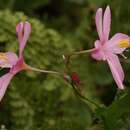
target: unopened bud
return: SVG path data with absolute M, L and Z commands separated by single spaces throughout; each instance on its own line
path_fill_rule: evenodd
M 74 84 L 75 83 L 76 85 L 80 85 L 80 81 L 81 83 L 79 76 L 76 72 L 73 72 L 71 76 L 71 78 Z

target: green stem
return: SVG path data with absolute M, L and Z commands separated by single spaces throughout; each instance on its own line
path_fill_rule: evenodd
M 64 76 L 64 74 L 56 71 L 51 71 L 39 69 L 32 67 L 28 65 L 27 68 L 29 70 L 40 72 L 50 74 L 54 74 L 62 76 Z M 101 107 L 99 105 L 87 98 L 80 94 L 80 93 L 75 87 L 73 83 L 71 83 L 72 86 L 78 96 L 90 103 L 96 106 L 97 107 Z
M 73 83 L 71 83 L 72 86 L 76 94 L 82 99 L 83 99 L 88 102 L 92 104 L 98 108 L 100 107 L 100 106 L 88 98 L 84 96 L 78 91 Z
M 44 70 L 32 67 L 28 65 L 27 68 L 28 70 L 32 70 L 33 71 L 45 73 L 50 74 L 56 74 L 57 75 L 64 76 L 64 74 L 56 71 Z
M 87 50 L 85 50 L 73 52 L 65 55 L 63 55 L 63 58 L 65 62 L 67 68 L 69 68 L 70 61 L 72 57 L 73 56 L 82 54 L 89 53 L 95 50 L 95 48 Z
M 85 53 L 89 53 L 95 50 L 95 48 L 87 50 L 85 50 L 73 52 L 67 55 L 66 56 L 70 57 L 74 55 L 85 54 Z

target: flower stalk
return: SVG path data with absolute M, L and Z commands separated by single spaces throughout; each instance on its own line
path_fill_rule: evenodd
M 72 88 L 73 86 L 74 91 L 76 94 L 77 95 L 83 100 L 90 103 L 91 104 L 92 104 L 97 108 L 101 107 L 96 103 L 88 98 L 82 95 L 76 88 L 73 82 L 71 84 Z
M 27 64 L 27 68 L 25 69 L 29 70 L 39 72 L 50 74 L 54 74 L 63 76 L 63 73 L 62 73 L 55 71 L 45 70 L 32 67 L 28 65 Z

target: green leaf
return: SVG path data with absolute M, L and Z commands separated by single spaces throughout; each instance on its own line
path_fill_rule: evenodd
M 97 111 L 97 113 L 103 120 L 105 128 L 105 130 L 120 130 L 120 121 L 121 121 L 123 116 L 127 114 L 130 114 L 130 90 L 126 91 L 125 93 L 121 92 L 124 93 L 119 97 L 120 98 L 116 100 L 107 108 L 99 108 Z

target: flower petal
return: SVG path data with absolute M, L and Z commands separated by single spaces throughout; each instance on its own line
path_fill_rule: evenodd
M 110 28 L 111 22 L 111 13 L 110 8 L 108 5 L 104 13 L 103 24 L 103 30 L 105 41 L 107 41 L 109 37 Z
M 7 52 L 5 53 L 0 53 L 0 67 L 5 68 L 10 68 L 14 65 L 15 65 L 18 59 L 17 55 L 15 53 L 11 52 Z
M 25 23 L 21 22 L 16 26 L 16 31 L 18 38 L 19 43 L 21 43 L 23 38 L 23 32 L 24 24 Z
M 96 13 L 95 19 L 97 31 L 100 39 L 102 42 L 103 38 L 103 29 L 102 16 L 102 8 L 99 8 Z
M 23 57 L 20 57 L 15 65 L 10 69 L 10 73 L 16 74 L 22 70 L 24 69 L 24 61 Z
M 91 54 L 92 58 L 96 60 L 103 60 L 103 55 L 101 51 L 99 50 L 94 50 Z
M 16 31 L 18 36 L 18 40 L 20 45 L 20 52 L 19 53 L 21 57 L 22 54 L 26 44 L 31 32 L 31 26 L 29 22 L 24 22 L 26 23 L 20 22 L 16 27 Z
M 15 65 L 17 63 L 18 59 L 18 57 L 15 53 L 11 52 L 6 52 L 6 54 L 9 60 L 9 62 L 11 65 Z
M 115 56 L 117 55 L 110 53 L 112 54 L 109 54 L 108 58 L 107 56 L 107 61 L 109 65 L 111 71 L 114 79 L 116 83 L 119 88 L 120 89 L 124 89 L 123 81 L 124 79 L 124 72 L 118 58 L 118 56 Z
M 114 35 L 105 45 L 106 50 L 107 50 L 113 53 L 117 54 L 121 54 L 124 50 L 130 46 L 130 37 L 128 35 L 120 33 L 118 33 Z M 124 43 L 124 47 L 123 45 Z
M 92 59 L 93 58 L 97 60 L 105 60 L 105 56 L 103 51 L 100 49 L 102 46 L 99 40 L 96 40 L 95 43 L 95 50 L 91 52 Z
M 10 73 L 8 73 L 6 74 L 1 77 L 0 78 L 0 101 L 1 101 L 3 97 L 10 82 L 14 75 Z
M 30 35 L 31 31 L 31 26 L 29 22 L 25 22 L 24 25 L 24 32 L 23 39 L 22 43 L 23 41 L 23 47 L 21 44 L 21 50 L 24 49 L 26 43 Z

